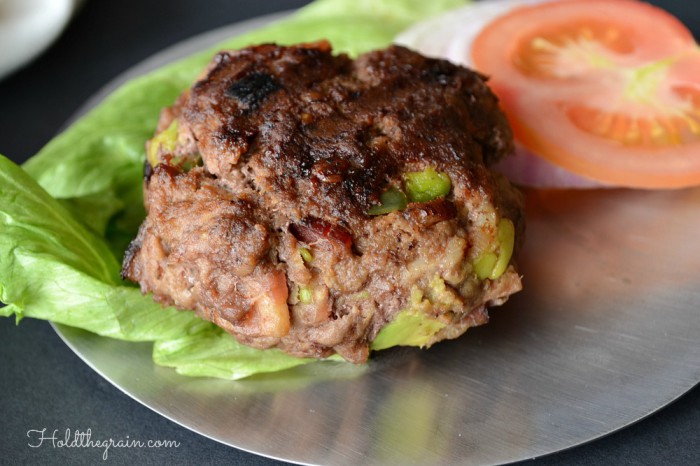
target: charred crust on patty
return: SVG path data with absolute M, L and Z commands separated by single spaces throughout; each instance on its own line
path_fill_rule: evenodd
M 452 338 L 487 320 L 486 306 L 501 303 L 522 286 L 513 260 L 497 278 L 477 278 L 476 263 L 486 254 L 498 254 L 499 221 L 513 224 L 516 253 L 524 230 L 521 194 L 487 167 L 513 151 L 511 131 L 482 75 L 442 60 L 430 59 L 397 45 L 352 59 L 332 53 L 326 41 L 289 47 L 267 44 L 218 53 L 193 86 L 161 114 L 156 134 L 146 146 L 152 163 L 146 162 L 144 188 L 148 215 L 126 255 L 122 273 L 160 302 L 190 310 L 224 328 L 241 342 L 259 348 L 276 347 L 296 356 L 325 357 L 337 352 L 351 362 L 364 362 L 378 333 L 404 310 L 420 311 L 445 325 L 425 346 L 445 338 Z M 373 215 L 389 190 L 406 191 L 406 174 L 432 170 L 451 181 L 449 192 L 420 202 L 407 202 Z

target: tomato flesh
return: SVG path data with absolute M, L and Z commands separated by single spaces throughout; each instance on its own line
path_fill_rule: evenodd
M 669 63 L 662 62 L 628 72 L 624 69 L 615 71 L 623 75 L 624 86 L 616 100 L 596 106 L 584 103 L 569 105 L 566 115 L 570 122 L 583 131 L 605 139 L 617 141 L 625 146 L 632 147 L 638 146 L 662 148 L 666 146 L 679 146 L 696 143 L 700 138 L 700 91 L 689 86 L 676 86 L 670 73 L 674 60 Z
M 682 187 L 700 184 L 700 53 L 689 31 L 671 15 L 644 3 L 628 0 L 568 0 L 517 9 L 497 19 L 483 30 L 474 42 L 473 57 L 476 68 L 492 77 L 490 82 L 512 124 L 516 138 L 528 149 L 573 172 L 605 183 L 648 188 Z
M 539 79 L 554 78 L 565 78 L 580 75 L 591 69 L 613 66 L 615 56 L 630 54 L 634 51 L 634 44 L 630 41 L 629 32 L 619 28 L 612 28 L 609 24 L 596 20 L 583 21 L 579 19 L 536 32 L 520 40 L 513 56 L 513 62 L 522 73 Z

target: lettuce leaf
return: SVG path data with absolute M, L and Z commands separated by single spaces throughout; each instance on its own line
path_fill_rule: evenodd
M 194 313 L 178 311 L 172 308 L 164 309 L 152 300 L 143 297 L 137 288 L 123 285 L 119 275 L 120 266 L 104 242 L 76 220 L 62 204 L 47 193 L 19 167 L 0 154 L 0 232 L 0 301 L 9 304 L 0 310 L 1 315 L 44 319 L 81 328 L 104 336 L 134 341 L 150 341 L 161 338 L 174 338 L 201 330 L 206 323 L 195 317 Z
M 154 341 L 154 359 L 156 363 L 174 368 L 181 374 L 235 379 L 258 373 L 285 369 L 311 361 L 290 357 L 278 351 L 260 351 L 240 345 L 229 335 L 190 312 L 161 307 L 134 287 L 121 281 L 119 273 L 122 254 L 145 215 L 142 194 L 142 175 L 145 141 L 152 135 L 161 109 L 173 103 L 177 96 L 191 84 L 216 51 L 264 42 L 287 44 L 329 39 L 336 51 L 354 55 L 388 45 L 396 34 L 416 21 L 463 4 L 463 0 L 318 0 L 287 19 L 236 38 L 124 84 L 98 106 L 50 142 L 21 168 L 0 155 L 0 301 L 8 305 L 0 310 L 0 315 L 45 319 L 90 331 L 100 335 L 132 341 Z
M 168 340 L 159 341 L 154 344 L 153 357 L 155 363 L 163 366 L 175 368 L 178 373 L 190 376 L 210 376 L 234 380 L 263 372 L 272 372 L 287 369 L 314 361 L 310 359 L 294 358 L 277 349 L 271 349 L 263 351 L 242 345 L 220 328 L 212 327 L 196 334 Z

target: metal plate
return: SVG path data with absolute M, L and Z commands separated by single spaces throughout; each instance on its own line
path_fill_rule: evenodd
M 700 243 L 693 238 L 700 229 L 700 189 L 649 192 L 624 190 L 527 192 L 528 240 L 519 261 L 526 289 L 501 308 L 493 309 L 491 324 L 470 331 L 460 339 L 435 345 L 429 352 L 403 348 L 379 352 L 366 367 L 343 364 L 317 364 L 282 373 L 235 382 L 187 378 L 152 363 L 150 344 L 135 344 L 103 338 L 69 327 L 55 326 L 60 336 L 85 362 L 120 389 L 153 410 L 191 430 L 234 447 L 291 462 L 319 464 L 406 464 L 503 463 L 535 457 L 584 443 L 632 423 L 673 401 L 700 381 Z M 90 107 L 125 80 L 232 35 L 239 34 L 272 20 L 267 17 L 219 30 L 183 43 L 130 70 L 85 105 Z

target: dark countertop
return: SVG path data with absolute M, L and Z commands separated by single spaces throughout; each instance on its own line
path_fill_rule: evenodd
M 48 448 L 30 448 L 27 433 L 30 429 L 58 429 L 62 437 L 66 429 L 86 431 L 89 427 L 96 438 L 173 440 L 180 443 L 178 448 L 135 448 L 111 450 L 108 461 L 114 464 L 220 464 L 270 465 L 283 463 L 234 449 L 191 432 L 147 409 L 104 380 L 78 358 L 58 337 L 48 323 L 27 319 L 15 328 L 14 319 L 0 319 L 0 428 L 0 464 L 92 464 L 101 461 L 102 452 L 90 449 Z M 263 14 L 296 8 L 308 2 L 300 0 L 279 0 L 275 2 L 210 0 L 206 2 L 191 0 L 172 0 L 168 2 L 125 0 L 88 0 L 60 39 L 32 64 L 0 82 L 0 152 L 18 162 L 32 156 L 55 134 L 82 103 L 118 74 L 160 50 L 199 33 Z M 526 464 L 700 464 L 700 385 L 673 403 L 634 425 L 594 442 L 536 460 Z M 652 0 L 678 16 L 700 37 L 700 3 L 680 0 Z

